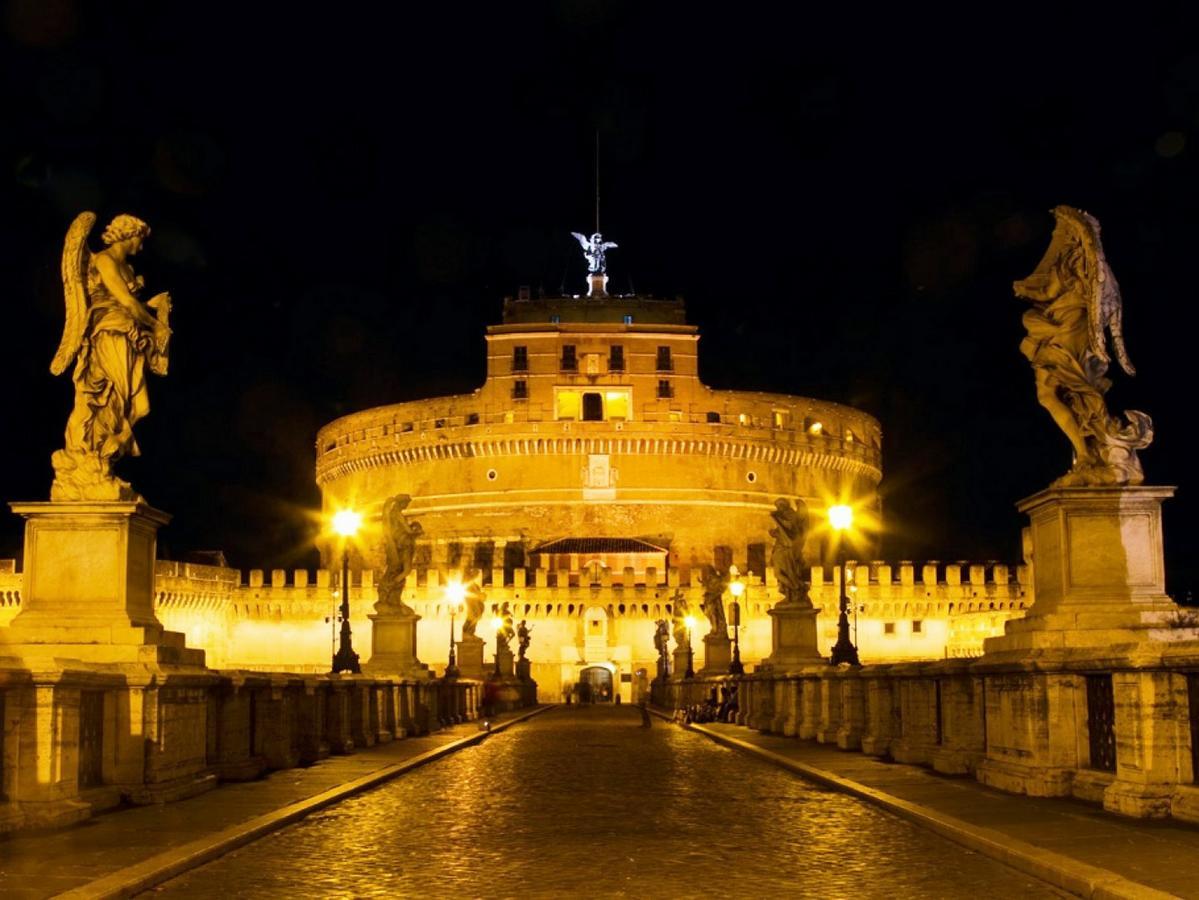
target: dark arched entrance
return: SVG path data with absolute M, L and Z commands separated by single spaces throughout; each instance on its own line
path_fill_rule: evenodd
M 611 702 L 613 697 L 613 678 L 610 670 L 602 666 L 590 666 L 581 671 L 579 677 L 579 702 Z

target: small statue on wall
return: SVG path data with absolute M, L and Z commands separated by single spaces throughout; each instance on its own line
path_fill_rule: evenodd
M 730 577 L 728 571 L 722 571 L 713 567 L 708 567 L 703 582 L 703 600 L 701 604 L 701 609 L 708 618 L 711 634 L 728 636 L 728 628 L 724 605 L 724 594 L 728 589 Z
M 654 645 L 660 659 L 665 659 L 668 654 L 668 644 L 670 633 L 670 629 L 665 619 L 658 619 L 655 624 Z
M 677 589 L 671 597 L 672 623 L 673 636 L 677 647 L 681 647 L 686 645 L 688 641 L 686 619 L 690 613 L 688 601 L 681 590 Z
M 1142 411 L 1126 410 L 1123 421 L 1109 414 L 1104 396 L 1112 382 L 1105 376 L 1111 362 L 1107 346 L 1109 332 L 1115 356 L 1126 375 L 1136 374 L 1124 346 L 1122 331 L 1122 296 L 1102 248 L 1099 222 L 1089 214 L 1065 205 L 1053 209 L 1056 223 L 1049 247 L 1032 275 L 1013 284 L 1015 294 L 1035 304 L 1022 316 L 1027 335 L 1019 348 L 1033 366 L 1038 400 L 1070 440 L 1075 457 L 1070 471 L 1055 481 L 1054 486 L 1141 484 L 1144 475 L 1136 453 L 1150 444 L 1153 437 L 1152 419 Z
M 114 476 L 111 466 L 124 455 L 140 456 L 132 427 L 150 411 L 145 370 L 164 377 L 168 369 L 170 294 L 160 292 L 144 304 L 138 297 L 145 282 L 134 271 L 129 259 L 140 251 L 151 230 L 145 222 L 131 215 L 117 215 L 101 234 L 107 248 L 92 254 L 86 241 L 96 221 L 96 214 L 84 211 L 69 226 L 61 262 L 67 315 L 62 339 L 50 368 L 58 376 L 73 362 L 74 405 L 65 430 L 64 448 L 51 455 L 55 476 L 50 495 L 53 501 L 141 501 L 129 483 Z
M 412 614 L 413 610 L 403 602 L 403 593 L 407 577 L 413 572 L 417 549 L 417 541 L 424 532 L 419 522 L 409 522 L 403 514 L 411 501 L 411 495 L 400 494 L 385 501 L 382 512 L 384 537 L 385 569 L 378 584 L 378 600 L 375 606 L 376 612 L 389 613 Z
M 484 611 L 485 597 L 481 583 L 482 574 L 478 573 L 466 586 L 464 601 L 465 616 L 462 628 L 463 640 L 468 636 L 475 637 L 476 627 Z
M 808 513 L 806 505 L 802 499 L 796 499 L 794 507 L 784 498 L 776 499 L 775 510 L 770 514 L 777 526 L 768 533 L 775 539 L 771 554 L 771 561 L 784 603 L 791 605 L 798 604 L 807 608 L 812 606 L 809 594 L 809 583 L 806 577 L 807 567 L 804 552 L 804 547 L 808 522 Z
M 515 635 L 515 631 L 513 625 L 513 615 L 507 602 L 503 602 L 500 615 L 501 625 L 498 634 L 500 642 L 505 649 L 509 648 L 511 640 Z
M 526 659 L 527 651 L 530 644 L 532 626 L 527 625 L 526 620 L 522 619 L 518 626 L 516 631 L 518 642 L 518 655 L 520 660 Z

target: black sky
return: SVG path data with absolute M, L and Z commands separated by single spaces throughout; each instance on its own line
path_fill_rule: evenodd
M 1190 496 L 1196 240 L 1199 236 L 1199 47 L 1192 24 L 1172 15 L 1111 23 L 1068 16 L 879 19 L 851 10 L 837 23 L 747 11 L 706 18 L 693 6 L 579 2 L 446 7 L 445 11 L 384 14 L 351 3 L 305 15 L 291 5 L 257 13 L 244 6 L 10 0 L 4 5 L 0 270 L 6 281 L 0 384 L 7 385 L 0 498 L 45 499 L 72 389 L 47 370 L 62 329 L 59 258 L 64 230 L 78 210 L 137 213 L 155 229 L 139 265 L 150 291 L 169 290 L 175 302 L 171 376 L 151 382 L 153 413 L 137 427 L 144 458 L 122 462 L 121 474 L 176 520 L 160 536 L 163 556 L 221 547 L 239 567 L 314 565 L 305 511 L 320 505 L 312 474 L 315 429 L 335 416 L 374 405 L 475 388 L 483 380 L 483 330 L 518 285 L 579 291 L 584 269 L 568 232 L 591 230 L 594 131 L 602 138 L 603 232 L 621 244 L 609 261 L 613 289 L 686 296 L 691 320 L 702 328 L 701 377 L 715 387 L 772 390 L 850 402 L 880 417 L 883 427 L 888 559 L 1018 559 L 1020 518 L 1012 505 L 1066 470 L 1069 445 L 1035 402 L 1012 281 L 1031 272 L 1048 242 L 1054 204 L 1079 205 L 1101 218 L 1107 253 L 1126 296 L 1125 334 L 1139 377 L 1119 378 L 1110 405 L 1150 412 L 1158 440 L 1142 457 L 1149 482 L 1181 485 L 1165 516 L 1170 590 L 1199 588 L 1191 550 L 1199 533 L 1199 503 Z M 0 523 L 0 557 L 19 555 L 21 523 L 12 515 Z

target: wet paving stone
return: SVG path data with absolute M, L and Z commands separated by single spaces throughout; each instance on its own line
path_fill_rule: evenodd
M 325 811 L 159 887 L 156 894 L 201 898 L 313 896 L 340 897 L 453 895 L 459 897 L 740 897 L 969 898 L 1060 897 L 1069 895 L 847 796 L 833 792 L 661 721 L 645 730 L 635 707 L 562 707 Z

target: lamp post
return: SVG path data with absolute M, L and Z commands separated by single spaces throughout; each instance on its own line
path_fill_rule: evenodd
M 503 630 L 503 619 L 497 616 L 493 618 L 493 624 L 496 630 L 495 674 L 498 679 L 501 675 L 500 655 Z
M 456 614 L 464 601 L 465 595 L 465 586 L 459 581 L 451 581 L 445 586 L 444 595 L 450 610 L 450 623 L 448 660 L 445 672 L 445 678 L 455 678 L 460 674 L 456 661 L 456 653 L 454 639 L 455 626 L 454 622 Z
M 688 679 L 694 678 L 695 675 L 693 667 L 693 651 L 691 637 L 695 622 L 695 617 L 688 615 L 684 620 L 686 626 L 687 644 L 687 666 L 684 677 Z
M 339 646 L 332 659 L 332 673 L 343 672 L 360 673 L 359 657 L 352 649 L 349 596 L 350 592 L 349 553 L 349 542 L 361 527 L 362 515 L 352 510 L 340 510 L 333 516 L 333 529 L 343 540 L 343 559 L 341 583 L 340 587 L 341 599 L 340 613 L 341 623 Z
M 830 663 L 834 665 L 846 663 L 856 666 L 861 666 L 857 649 L 851 641 L 849 635 L 848 606 L 848 596 L 846 586 L 846 557 L 844 544 L 845 534 L 853 525 L 853 509 L 846 505 L 838 505 L 828 508 L 829 523 L 838 538 L 838 561 L 840 569 L 840 585 L 838 631 L 838 638 L 831 651 Z
M 733 640 L 733 656 L 728 670 L 730 674 L 740 675 L 744 674 L 744 667 L 741 661 L 739 649 L 740 609 L 739 602 L 746 588 L 746 584 L 738 578 L 739 573 L 735 565 L 730 567 L 730 575 L 732 579 L 729 586 L 733 599 L 731 606 L 734 633 Z

